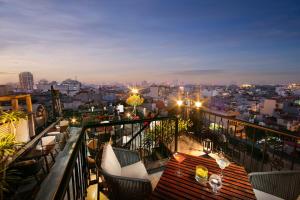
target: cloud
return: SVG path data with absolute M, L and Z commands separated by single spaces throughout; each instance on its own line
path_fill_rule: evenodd
M 16 74 L 15 73 L 9 72 L 0 72 L 0 75 L 12 74 Z
M 192 69 L 188 70 L 179 70 L 168 73 L 171 75 L 178 75 L 191 76 L 208 75 L 218 74 L 222 74 L 226 73 L 226 71 L 221 69 Z

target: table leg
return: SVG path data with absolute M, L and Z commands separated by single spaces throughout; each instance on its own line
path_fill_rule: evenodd
M 46 170 L 48 174 L 50 171 L 49 164 L 48 163 L 47 156 L 44 156 L 45 163 L 46 165 Z

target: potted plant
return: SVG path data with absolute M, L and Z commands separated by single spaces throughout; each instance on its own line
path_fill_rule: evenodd
M 18 142 L 27 142 L 30 140 L 29 131 L 28 125 L 27 114 L 21 111 L 15 110 L 6 112 L 1 110 L 0 113 L 0 124 L 3 124 L 0 126 L 4 129 L 1 130 L 5 130 L 4 132 L 12 133 L 15 137 L 15 140 Z M 0 133 L 1 135 L 1 131 Z
M 136 107 L 142 105 L 144 101 L 144 99 L 138 94 L 133 94 L 129 96 L 126 101 L 127 104 L 134 107 L 133 112 L 134 115 L 136 115 Z
M 6 181 L 8 179 L 13 178 L 8 176 L 7 176 L 6 172 L 7 166 L 7 162 L 9 158 L 15 152 L 17 141 L 16 143 L 14 134 L 10 133 L 1 133 L 0 136 L 0 200 L 4 199 L 3 195 L 4 191 L 7 191 L 8 189 L 8 185 Z
M 155 148 L 159 149 L 165 146 L 167 146 L 173 142 L 175 137 L 175 128 L 176 122 L 173 120 L 169 121 L 165 122 L 161 121 L 156 123 L 151 123 L 149 129 L 146 133 L 144 139 L 144 143 L 149 145 L 148 146 L 152 144 Z M 188 130 L 192 125 L 192 121 L 188 119 L 189 120 L 185 120 L 179 117 L 178 122 L 178 135 L 188 131 Z M 162 150 L 157 150 L 160 151 Z

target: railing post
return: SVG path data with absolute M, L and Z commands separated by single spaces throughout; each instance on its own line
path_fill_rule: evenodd
M 297 151 L 296 153 L 297 147 L 297 139 L 294 139 L 294 149 L 292 155 L 292 157 L 291 170 L 295 169 L 294 168 L 294 164 L 296 155 Z
M 178 141 L 179 133 L 178 135 L 179 130 L 179 126 L 178 128 L 179 124 L 179 121 L 177 117 L 176 116 L 175 123 L 175 152 L 179 151 L 178 150 Z

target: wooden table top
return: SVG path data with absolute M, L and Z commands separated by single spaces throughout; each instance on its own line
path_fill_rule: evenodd
M 238 166 L 234 164 L 230 164 L 228 167 L 223 170 L 223 175 L 224 175 L 222 180 L 223 184 L 220 190 L 218 195 L 214 195 L 211 188 L 208 183 L 204 186 L 199 183 L 195 180 L 195 171 L 196 165 L 201 165 L 206 166 L 209 172 L 209 177 L 212 173 L 216 174 L 220 174 L 221 170 L 215 160 L 201 157 L 197 157 L 185 154 L 181 154 L 187 158 L 180 164 L 173 158 L 167 163 L 166 168 L 161 177 L 154 191 L 151 196 L 151 199 L 220 199 L 256 199 L 254 194 L 253 189 L 249 181 L 247 173 L 243 167 Z M 179 177 L 175 174 L 179 168 L 179 164 L 183 176 Z

